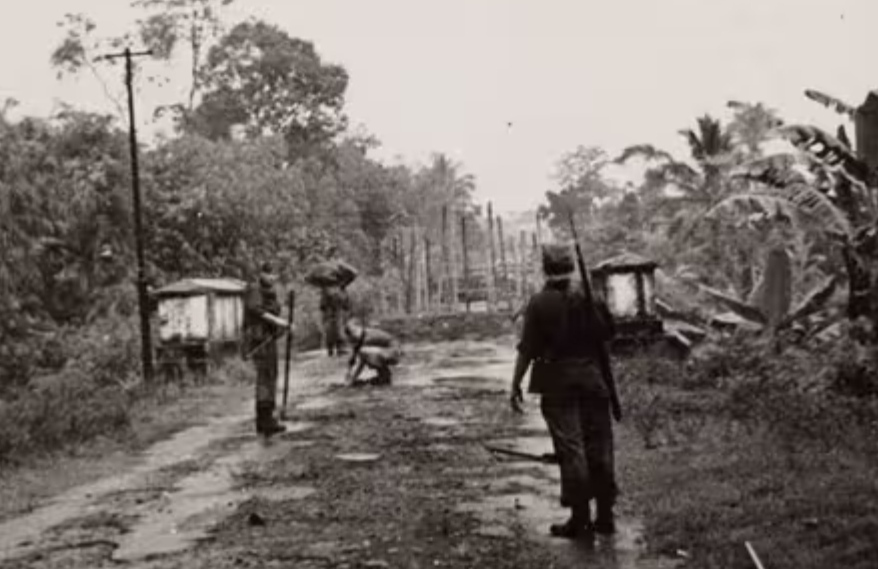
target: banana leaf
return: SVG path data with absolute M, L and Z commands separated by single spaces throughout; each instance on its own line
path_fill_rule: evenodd
M 698 285 L 701 290 L 716 300 L 722 303 L 741 317 L 752 322 L 763 325 L 767 325 L 767 318 L 759 309 L 727 294 L 720 291 L 704 285 Z
M 837 285 L 837 276 L 830 276 L 820 285 L 812 290 L 785 319 L 781 322 L 780 327 L 786 326 L 797 320 L 808 316 L 822 309 L 832 296 L 836 289 Z

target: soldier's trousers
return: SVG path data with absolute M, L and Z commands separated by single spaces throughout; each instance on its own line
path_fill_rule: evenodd
M 323 327 L 325 339 L 325 346 L 330 356 L 341 353 L 344 347 L 342 336 L 343 318 L 342 313 L 328 311 L 323 313 Z
M 562 394 L 544 394 L 541 398 L 541 410 L 551 436 L 561 472 L 561 505 L 565 507 L 587 507 L 590 498 L 611 506 L 618 492 L 615 480 L 613 434 L 609 400 L 605 398 L 587 397 L 566 393 Z
M 272 408 L 275 407 L 278 378 L 278 362 L 276 349 L 266 349 L 253 357 L 257 373 L 256 388 L 256 404 L 271 404 Z

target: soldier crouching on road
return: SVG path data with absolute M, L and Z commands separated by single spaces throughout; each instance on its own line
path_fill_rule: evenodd
M 285 427 L 277 421 L 274 415 L 276 404 L 276 396 L 278 376 L 278 359 L 277 340 L 281 331 L 293 331 L 289 324 L 278 316 L 281 311 L 275 286 L 277 278 L 270 263 L 263 263 L 257 283 L 248 286 L 245 299 L 245 316 L 244 321 L 246 342 L 245 351 L 254 362 L 257 374 L 256 387 L 256 427 L 257 433 L 268 436 L 285 431 Z
M 368 367 L 376 372 L 376 377 L 360 383 L 370 383 L 374 385 L 389 385 L 392 381 L 392 367 L 398 364 L 401 356 L 401 350 L 398 342 L 392 335 L 381 329 L 361 326 L 352 319 L 346 323 L 344 330 L 348 341 L 353 348 L 347 380 L 348 385 L 358 385 L 358 378 L 364 367 Z
M 566 245 L 548 245 L 543 247 L 543 269 L 546 281 L 543 290 L 532 296 L 524 314 L 524 323 L 512 383 L 511 402 L 513 409 L 520 412 L 523 401 L 521 383 L 530 365 L 534 365 L 528 392 L 541 396 L 541 411 L 551 436 L 561 472 L 561 505 L 572 510 L 567 523 L 551 525 L 550 530 L 552 536 L 571 538 L 592 533 L 611 534 L 615 532 L 613 509 L 617 493 L 614 471 L 614 454 L 609 387 L 604 382 L 598 363 L 598 349 L 612 334 L 612 320 L 604 304 L 595 312 L 588 309 L 581 287 L 571 285 L 575 264 L 572 248 Z M 590 499 L 596 501 L 596 520 L 591 520 Z

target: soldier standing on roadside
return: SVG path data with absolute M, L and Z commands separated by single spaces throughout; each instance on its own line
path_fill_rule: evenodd
M 344 286 L 337 285 L 321 287 L 320 310 L 322 314 L 323 329 L 325 338 L 325 345 L 329 356 L 342 356 L 345 352 L 342 328 L 350 307 L 350 298 Z
M 532 296 L 524 313 L 524 323 L 512 382 L 511 405 L 515 411 L 522 412 L 523 397 L 521 383 L 530 365 L 534 365 L 528 392 L 540 394 L 542 414 L 549 430 L 561 472 L 561 505 L 572 510 L 567 523 L 551 525 L 549 533 L 554 536 L 569 538 L 592 533 L 611 534 L 615 532 L 613 509 L 617 493 L 614 470 L 614 449 L 609 389 L 602 377 L 598 363 L 597 348 L 612 336 L 612 319 L 604 304 L 600 304 L 597 318 L 588 310 L 582 290 L 570 283 L 576 268 L 572 247 L 565 245 L 545 245 L 543 249 L 543 269 L 546 280 L 543 290 Z M 596 503 L 596 519 L 592 522 L 590 504 L 593 498 Z
M 246 344 L 245 351 L 253 360 L 257 374 L 256 387 L 256 427 L 257 433 L 268 436 L 285 431 L 285 427 L 277 421 L 274 415 L 276 404 L 276 396 L 278 376 L 278 353 L 277 346 L 278 332 L 285 329 L 292 331 L 288 323 L 279 317 L 281 310 L 275 286 L 277 278 L 270 263 L 263 263 L 257 283 L 248 286 L 245 299 L 245 316 L 244 320 Z

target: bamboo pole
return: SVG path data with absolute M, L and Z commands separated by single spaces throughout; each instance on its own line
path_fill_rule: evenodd
M 508 269 L 506 251 L 506 242 L 504 238 L 503 225 L 502 217 L 497 216 L 498 238 L 498 242 L 500 246 L 500 258 L 502 273 L 501 287 L 500 288 L 502 297 L 507 301 L 509 292 L 508 287 Z
M 445 265 L 447 290 L 449 296 L 446 300 L 449 308 L 452 312 L 456 310 L 458 292 L 456 278 L 456 274 L 452 244 L 452 229 L 449 216 L 448 206 L 446 204 L 443 208 L 443 253 Z
M 404 259 L 402 259 L 401 231 L 399 235 L 394 235 L 392 239 L 391 252 L 393 266 L 399 277 L 398 281 L 401 286 L 397 288 L 396 301 L 396 309 L 397 313 L 402 313 L 404 304 L 403 300 L 404 296 L 405 281 L 404 276 Z
M 423 290 L 422 267 L 420 251 L 420 242 L 419 237 L 420 231 L 416 225 L 411 231 L 411 236 L 412 242 L 411 246 L 414 278 L 414 286 L 415 312 L 420 313 L 423 309 Z
M 416 295 L 415 280 L 416 258 L 416 241 L 413 229 L 409 231 L 410 236 L 408 260 L 408 282 L 407 309 L 410 314 L 416 309 Z
M 462 211 L 460 219 L 461 223 L 461 240 L 462 248 L 463 276 L 462 283 L 464 287 L 465 297 L 466 312 L 469 313 L 471 309 L 470 294 L 470 279 L 467 236 L 466 211 Z
M 494 240 L 494 224 L 492 203 L 488 202 L 488 229 L 489 259 L 490 266 L 489 293 L 489 307 L 492 311 L 496 309 L 497 302 L 496 285 L 497 278 L 496 267 L 496 256 Z
M 538 244 L 540 245 L 543 243 L 542 234 L 541 218 L 540 217 L 539 211 L 535 214 L 536 226 L 536 239 Z
M 518 269 L 519 259 L 518 248 L 516 245 L 515 238 L 508 238 L 508 242 L 510 257 L 509 278 L 511 286 L 511 292 L 514 296 L 515 300 L 515 304 L 518 304 L 520 299 L 521 293 L 520 286 L 521 282 L 518 276 Z
M 433 280 L 431 262 L 431 243 L 429 238 L 425 232 L 423 237 L 424 249 L 425 274 L 426 288 L 426 306 L 428 311 L 432 311 L 434 303 L 434 295 L 432 294 L 433 284 Z

